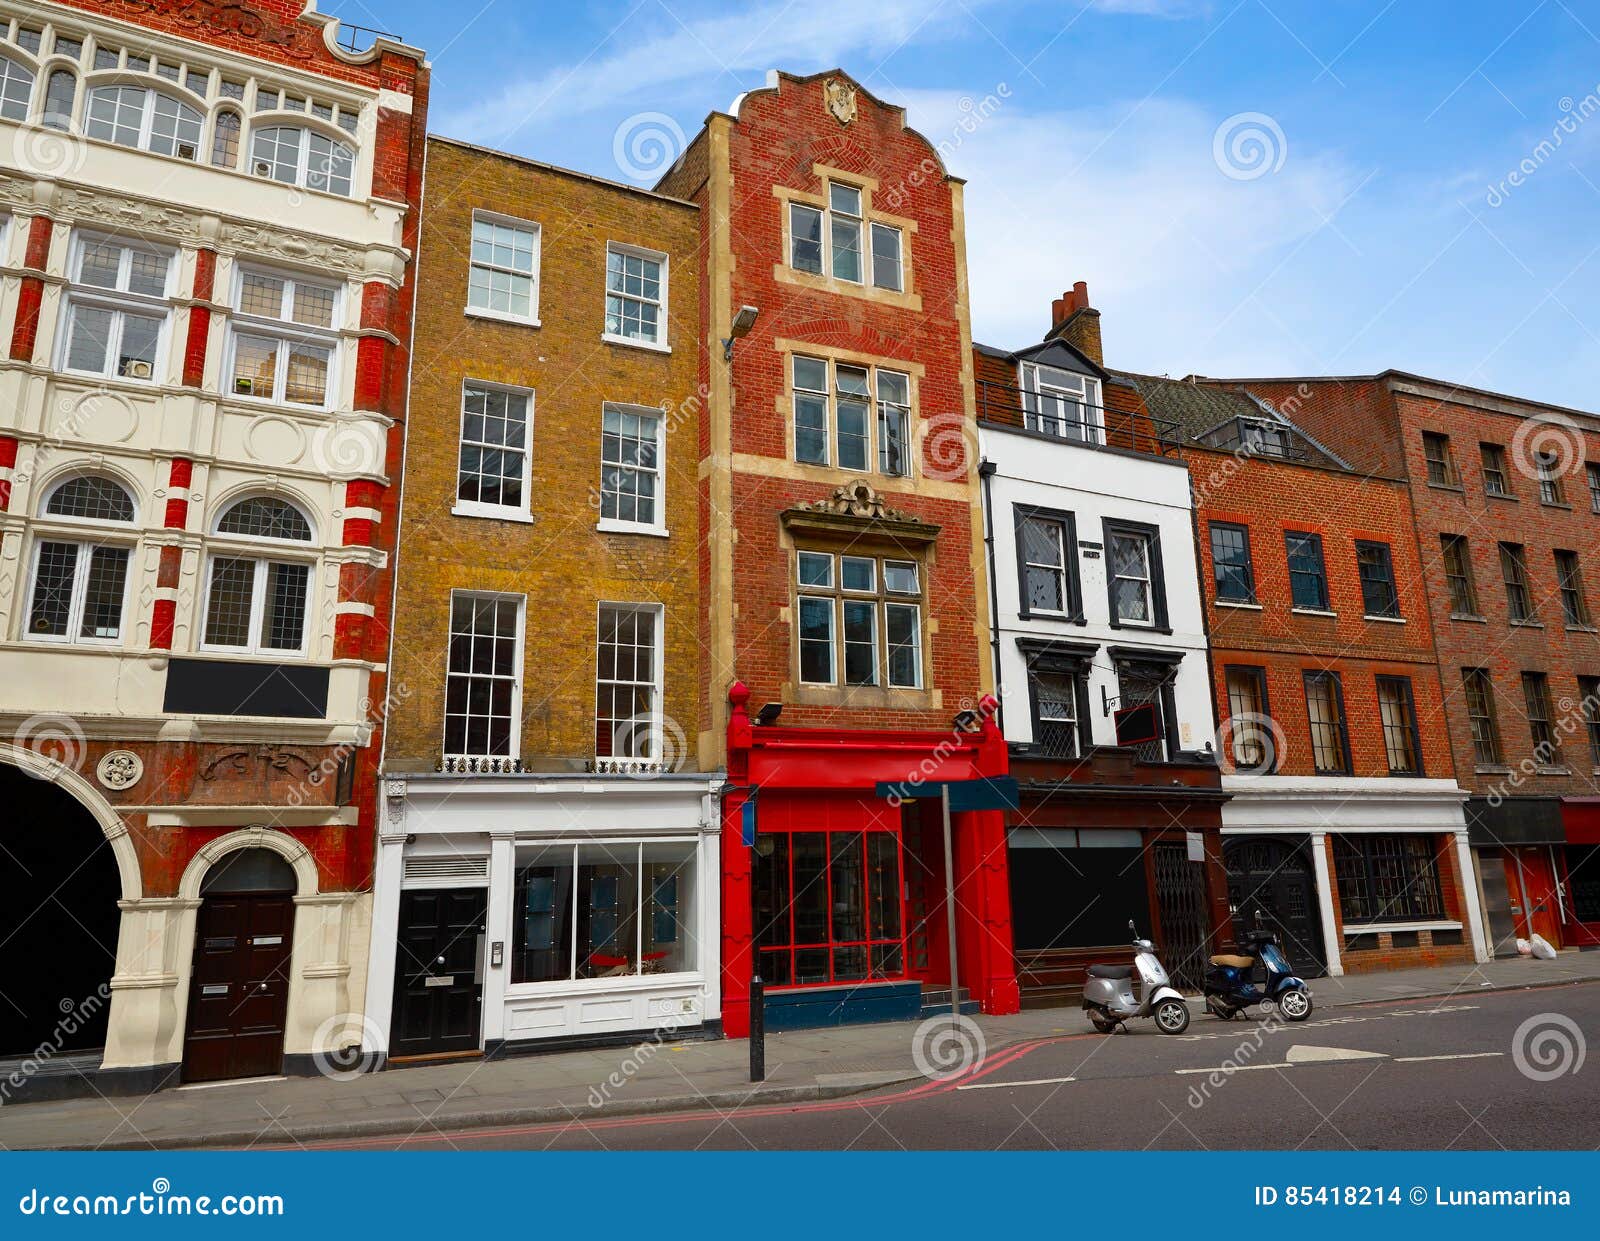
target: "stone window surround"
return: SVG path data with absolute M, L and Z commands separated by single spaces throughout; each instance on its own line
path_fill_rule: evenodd
M 815 193 L 778 184 L 771 187 L 780 213 L 781 253 L 773 268 L 773 278 L 779 282 L 817 291 L 842 294 L 890 306 L 916 311 L 922 310 L 922 297 L 916 290 L 913 242 L 919 228 L 915 220 L 874 210 L 872 199 L 880 184 L 876 179 L 821 163 L 814 163 L 810 172 L 823 183 L 823 193 Z M 898 228 L 901 233 L 902 292 L 878 288 L 870 282 L 870 250 L 863 248 L 863 282 L 856 282 L 796 270 L 790 266 L 791 243 L 790 206 L 796 204 L 828 211 L 826 186 L 829 180 L 861 190 L 864 238 L 869 237 L 872 223 Z

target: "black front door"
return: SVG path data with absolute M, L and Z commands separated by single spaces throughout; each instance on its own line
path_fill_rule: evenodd
M 405 890 L 401 895 L 390 1057 L 476 1050 L 481 1045 L 482 957 L 486 907 L 485 889 Z
M 1292 966 L 1300 976 L 1321 976 L 1326 970 L 1313 865 L 1304 848 L 1288 841 L 1269 838 L 1236 838 L 1225 842 L 1223 849 L 1236 935 L 1256 927 L 1258 910 L 1263 928 L 1276 930 Z
M 279 1074 L 282 1068 L 295 908 L 291 897 L 283 894 L 207 894 L 198 912 L 182 1074 L 187 1083 Z

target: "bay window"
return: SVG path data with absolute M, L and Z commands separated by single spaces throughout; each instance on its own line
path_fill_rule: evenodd
M 795 459 L 801 463 L 821 465 L 862 473 L 871 471 L 876 458 L 877 472 L 887 476 L 907 476 L 910 472 L 910 377 L 904 372 L 795 354 L 792 364 Z
M 78 237 L 69 269 L 72 280 L 66 296 L 63 369 L 87 374 L 149 382 L 155 379 L 167 325 L 171 262 L 170 252 L 106 239 Z
M 232 391 L 234 395 L 325 409 L 331 404 L 332 361 L 338 343 L 336 313 L 340 297 L 337 287 L 262 271 L 242 270 L 237 283 L 232 328 Z
M 797 552 L 797 625 L 800 680 L 806 684 L 920 688 L 922 683 L 921 603 L 920 568 L 914 561 L 804 550 Z
M 595 840 L 519 847 L 513 902 L 512 984 L 524 984 L 678 973 L 700 969 L 695 904 L 695 842 L 677 839 L 644 841 Z

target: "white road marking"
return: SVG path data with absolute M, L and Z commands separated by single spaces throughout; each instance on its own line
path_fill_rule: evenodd
M 1503 1056 L 1505 1052 L 1495 1051 L 1490 1052 L 1446 1054 L 1406 1057 L 1396 1057 L 1396 1062 L 1402 1063 L 1415 1062 L 1461 1060 L 1481 1058 L 1490 1058 Z
M 1073 1082 L 1078 1079 L 1071 1076 L 1062 1077 L 998 1082 L 979 1082 L 958 1086 L 957 1091 L 1061 1084 Z
M 1262 1064 L 1236 1065 L 1227 1067 L 1215 1066 L 1200 1068 L 1186 1068 L 1173 1070 L 1178 1074 L 1201 1074 L 1220 1073 L 1226 1076 L 1237 1072 L 1267 1069 L 1280 1069 L 1291 1066 L 1285 1064 L 1277 1063 L 1264 1063 Z
M 1389 1058 L 1383 1053 L 1354 1049 L 1306 1045 L 1294 1045 L 1287 1050 L 1285 1058 L 1286 1063 L 1318 1063 L 1323 1062 L 1380 1058 Z

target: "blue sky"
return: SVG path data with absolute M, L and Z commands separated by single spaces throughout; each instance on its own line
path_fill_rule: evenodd
M 1484 4 L 1415 0 L 1085 0 L 1024 4 L 985 0 L 754 0 L 738 5 L 653 0 L 555 5 L 514 0 L 325 0 L 323 7 L 349 21 L 391 30 L 428 49 L 434 65 L 433 130 L 606 176 L 648 182 L 649 143 L 630 149 L 625 139 L 663 133 L 669 147 L 775 66 L 802 73 L 841 65 L 881 97 L 908 105 L 913 125 L 950 147 L 950 167 L 967 178 L 974 331 L 980 341 L 1017 348 L 1044 333 L 1050 299 L 1081 278 L 1100 310 L 1110 364 L 1172 375 L 1365 373 L 1389 367 L 1600 411 L 1600 9 L 1594 0 L 1497 0 Z M 979 125 L 968 118 L 987 96 L 999 103 Z

